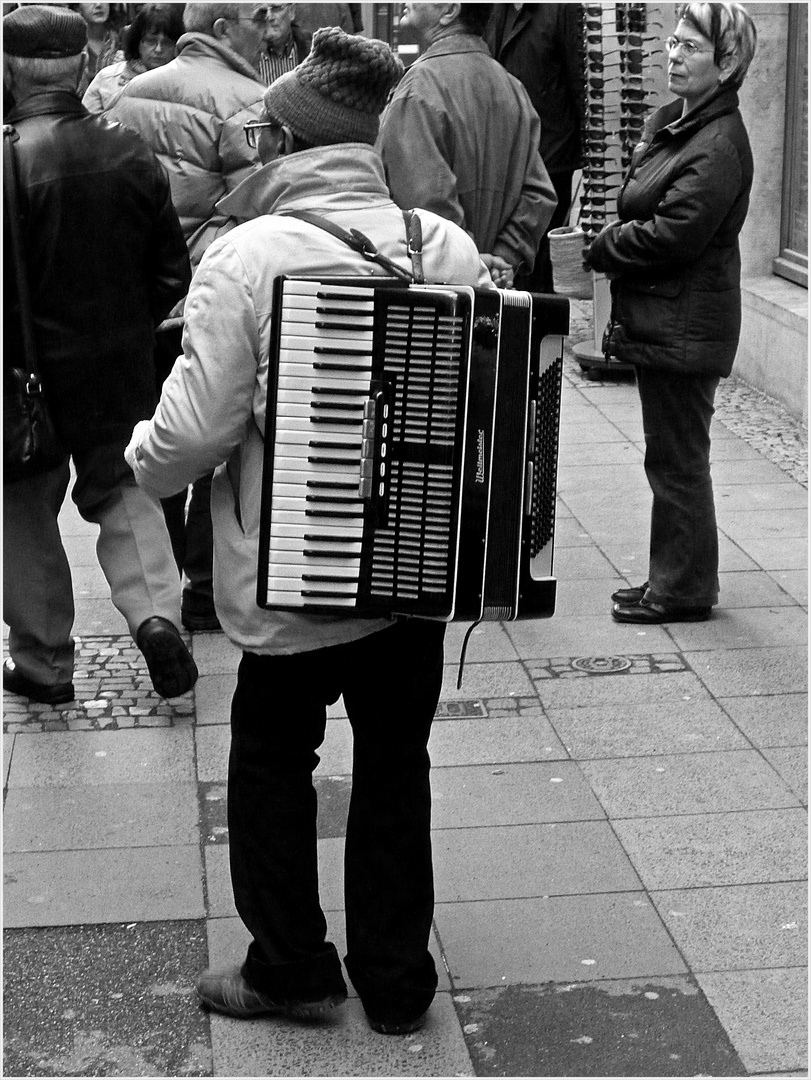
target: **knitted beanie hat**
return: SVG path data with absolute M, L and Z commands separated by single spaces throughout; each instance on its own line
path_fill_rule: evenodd
M 289 127 L 294 134 L 312 146 L 346 142 L 376 142 L 379 125 L 379 116 L 386 104 L 391 90 L 402 75 L 403 65 L 384 41 L 348 34 L 336 27 L 326 27 L 314 32 L 310 53 L 299 66 L 275 80 L 264 94 L 264 104 L 268 115 Z
M 54 59 L 78 56 L 85 47 L 87 39 L 85 21 L 80 14 L 63 5 L 39 5 L 33 4 L 19 7 L 3 17 L 3 52 L 8 55 L 26 58 Z

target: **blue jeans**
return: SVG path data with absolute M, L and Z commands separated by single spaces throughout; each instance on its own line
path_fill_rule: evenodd
M 673 607 L 711 607 L 718 601 L 718 539 L 710 465 L 710 428 L 719 378 L 677 374 L 637 367 L 637 380 L 642 409 L 645 443 L 645 470 L 653 494 L 647 600 Z
M 237 910 L 253 938 L 242 972 L 253 987 L 273 997 L 314 999 L 344 989 L 338 951 L 326 938 L 326 923 L 319 901 L 316 822 L 317 800 L 312 778 L 326 726 L 326 707 L 342 695 L 353 733 L 352 789 L 345 844 L 346 968 L 368 1014 L 378 1018 L 410 1019 L 428 1009 L 437 985 L 436 967 L 428 949 L 434 902 L 430 825 L 431 800 L 427 743 L 442 684 L 444 624 L 408 619 L 349 644 L 285 656 L 242 655 L 231 713 L 232 736 L 228 782 L 228 815 L 232 882 Z

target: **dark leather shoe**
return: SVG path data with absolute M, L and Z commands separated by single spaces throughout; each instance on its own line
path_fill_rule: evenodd
M 612 594 L 611 598 L 614 602 L 625 605 L 639 603 L 642 599 L 648 587 L 648 582 L 638 587 L 632 587 L 619 589 Z
M 712 607 L 667 607 L 643 599 L 635 604 L 614 604 L 612 611 L 613 619 L 618 622 L 651 625 L 672 622 L 692 622 L 705 621 L 709 619 L 712 611 Z
M 10 692 L 18 695 L 27 697 L 32 700 L 50 705 L 63 704 L 75 699 L 74 686 L 71 682 L 48 685 L 38 683 L 24 676 L 16 667 L 11 659 L 7 657 L 3 664 L 3 687 Z
M 153 616 L 142 623 L 137 632 L 136 643 L 145 658 L 154 689 L 161 696 L 167 698 L 177 697 L 190 691 L 198 678 L 198 669 L 177 628 L 168 620 L 158 616 Z
M 427 1011 L 419 1016 L 408 1020 L 397 1020 L 375 1019 L 367 1015 L 369 1026 L 377 1033 L 385 1035 L 406 1035 L 423 1028 L 427 1019 Z
M 295 999 L 274 999 L 254 989 L 242 975 L 240 966 L 223 971 L 206 971 L 197 980 L 196 991 L 202 1005 L 219 1013 L 240 1019 L 247 1019 L 270 1015 L 285 1015 L 300 1019 L 318 1019 L 346 1001 L 347 994 L 344 990 L 310 1001 Z

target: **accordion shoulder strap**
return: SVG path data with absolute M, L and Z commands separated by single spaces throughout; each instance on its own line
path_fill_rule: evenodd
M 283 211 L 280 216 L 294 217 L 324 230 L 345 243 L 368 260 L 377 263 L 399 278 L 411 282 L 423 283 L 421 258 L 422 246 L 421 226 L 418 216 L 412 212 L 403 212 L 408 236 L 408 251 L 415 269 L 411 272 L 379 252 L 371 240 L 357 229 L 346 230 L 327 218 L 307 210 Z

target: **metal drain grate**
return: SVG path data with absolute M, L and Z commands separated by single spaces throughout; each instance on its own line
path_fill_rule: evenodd
M 632 662 L 629 658 L 620 656 L 594 656 L 578 658 L 571 661 L 571 666 L 576 669 L 591 674 L 608 674 L 622 672 L 631 668 Z
M 483 718 L 489 715 L 482 700 L 459 700 L 457 701 L 439 702 L 435 714 L 435 720 L 444 720 L 470 718 Z

